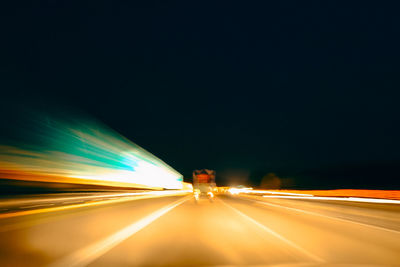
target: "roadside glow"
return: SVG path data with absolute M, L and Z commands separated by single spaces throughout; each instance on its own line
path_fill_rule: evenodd
M 234 188 L 230 188 L 228 191 L 230 194 L 235 195 L 239 194 L 240 190 L 241 189 Z
M 279 192 L 263 190 L 253 190 L 245 192 L 247 193 L 251 193 L 262 194 L 266 194 L 281 195 L 285 195 L 302 196 L 314 196 L 311 194 L 307 194 L 295 193 L 283 192 Z
M 43 116 L 35 119 L 32 128 L 25 132 L 30 143 L 19 142 L 17 146 L 5 146 L 0 144 L 0 169 L 1 177 L 7 179 L 63 183 L 89 184 L 111 186 L 156 189 L 183 189 L 183 177 L 164 162 L 147 151 L 98 122 L 89 121 L 52 119 Z
M 230 194 L 235 195 L 239 194 L 240 193 L 245 193 L 252 192 L 252 188 L 237 188 L 231 187 L 233 188 L 229 188 L 228 191 Z
M 231 188 L 227 191 L 229 192 L 233 195 L 236 195 L 240 193 L 253 194 L 264 194 L 283 195 L 304 196 L 314 196 L 310 194 L 291 193 L 287 192 L 279 192 L 264 190 L 255 190 L 251 188 Z
M 193 185 L 191 183 L 183 182 L 183 184 L 182 182 L 183 186 L 182 190 L 186 190 L 191 191 L 193 190 Z

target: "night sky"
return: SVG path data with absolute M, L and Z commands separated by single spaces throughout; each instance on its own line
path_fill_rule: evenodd
M 385 188 L 400 189 L 400 106 L 400 18 L 397 7 L 384 4 L 379 1 L 345 1 L 341 4 L 335 1 L 264 1 L 263 5 L 239 1 L 185 2 L 129 1 L 49 1 L 19 3 L 1 8 L 0 80 L 1 102 L 33 103 L 42 107 L 58 105 L 93 116 L 163 160 L 190 180 L 192 169 L 205 168 L 216 169 L 219 184 L 244 184 L 260 186 L 265 175 L 272 172 L 279 177 L 283 188 Z

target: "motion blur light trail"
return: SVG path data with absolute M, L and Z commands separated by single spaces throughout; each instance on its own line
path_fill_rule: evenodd
M 273 191 L 269 190 L 255 190 L 251 188 L 231 188 L 227 191 L 232 195 L 237 195 L 242 193 L 250 195 L 253 194 L 258 196 L 262 195 L 262 197 L 267 198 L 297 199 L 304 200 L 304 199 L 311 200 L 321 200 L 344 201 L 358 202 L 377 203 L 385 203 L 400 204 L 399 196 L 400 192 L 399 190 L 313 190 L 302 190 L 304 191 L 296 190 L 292 190 L 292 193 L 288 190 L 277 190 Z M 307 194 L 310 192 L 321 194 L 320 195 Z M 330 196 L 334 191 L 338 196 Z M 308 192 L 306 193 L 298 193 L 300 192 Z M 323 196 L 324 193 L 327 196 Z
M 400 190 L 378 190 L 356 189 L 347 189 L 325 190 L 288 190 L 283 189 L 279 190 L 248 190 L 244 193 L 264 194 L 277 195 L 299 196 L 334 197 L 363 198 L 388 199 L 400 200 Z
M 322 200 L 341 201 L 362 202 L 371 203 L 375 203 L 400 204 L 400 200 L 382 199 L 361 198 L 357 197 L 323 197 L 313 196 L 309 197 L 305 196 L 273 196 L 265 195 L 262 197 L 269 198 L 281 198 L 292 199 L 296 199 L 305 200 L 303 199 L 312 200 Z
M 35 119 L 31 119 L 29 124 L 22 127 L 19 131 L 24 131 L 23 141 L 19 141 L 13 146 L 0 145 L 0 177 L 8 179 L 48 182 L 103 185 L 110 186 L 159 189 L 182 189 L 183 176 L 158 158 L 132 142 L 100 123 L 90 119 L 81 120 L 71 119 L 62 119 L 36 114 Z

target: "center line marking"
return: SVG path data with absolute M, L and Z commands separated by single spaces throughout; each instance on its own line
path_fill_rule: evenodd
M 234 211 L 241 216 L 245 218 L 272 235 L 284 242 L 293 248 L 297 250 L 305 255 L 314 261 L 318 262 L 319 263 L 323 263 L 326 261 L 321 258 L 315 255 L 296 244 L 292 241 L 291 241 L 264 225 L 258 222 L 252 218 L 230 205 L 221 200 L 222 203 Z
M 60 267 L 73 266 L 75 267 L 86 266 L 131 236 L 147 226 L 157 219 L 176 207 L 188 200 L 188 196 L 184 198 L 179 200 L 158 210 L 143 218 L 138 221 L 133 223 L 113 234 L 97 242 L 79 250 L 72 254 L 64 258 L 49 265 L 51 267 Z

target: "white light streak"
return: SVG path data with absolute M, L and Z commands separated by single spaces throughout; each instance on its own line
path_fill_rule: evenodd
M 269 198 L 273 198 L 294 199 L 298 199 L 315 200 L 319 200 L 338 201 L 342 201 L 359 202 L 374 203 L 395 204 L 400 204 L 400 200 L 382 199 L 367 198 L 349 197 L 326 197 L 310 196 L 312 197 L 304 196 L 299 197 L 293 196 L 275 196 L 265 195 L 262 197 Z

